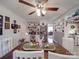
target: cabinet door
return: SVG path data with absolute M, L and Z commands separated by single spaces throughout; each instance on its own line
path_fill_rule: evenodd
M 74 50 L 74 39 L 72 38 L 65 38 L 64 36 L 62 46 L 66 49 L 71 53 L 73 54 Z
M 79 35 L 75 35 L 75 45 L 79 45 Z
M 3 55 L 4 55 L 10 51 L 10 39 L 8 38 L 4 38 L 2 41 L 2 49 Z
M 2 43 L 0 39 L 0 57 L 2 57 Z

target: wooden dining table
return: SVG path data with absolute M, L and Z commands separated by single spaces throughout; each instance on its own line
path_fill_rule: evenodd
M 53 49 L 43 49 L 44 51 L 44 59 L 48 59 L 48 51 L 50 51 L 56 53 L 67 55 L 72 55 L 70 52 L 60 45 L 56 43 L 54 44 L 55 48 L 56 49 L 51 48 Z M 18 50 L 27 51 L 28 51 L 28 50 L 28 47 L 27 49 L 23 49 L 23 45 L 25 44 L 21 45 L 18 49 Z M 34 49 L 36 50 L 33 49 L 29 50 L 29 51 L 36 51 L 34 50 L 38 51 L 40 49 Z M 41 48 L 40 50 L 42 50 Z
M 71 53 L 59 44 L 57 43 L 53 44 L 55 45 L 56 49 L 52 51 L 50 49 L 49 51 L 56 53 L 67 55 L 73 55 Z M 10 52 L 1 58 L 2 59 L 13 59 L 13 56 L 12 58 L 13 54 L 13 51 L 17 50 L 21 50 L 24 51 L 23 47 L 24 43 L 21 44 L 15 48 Z M 48 50 L 44 50 L 44 59 L 48 59 Z

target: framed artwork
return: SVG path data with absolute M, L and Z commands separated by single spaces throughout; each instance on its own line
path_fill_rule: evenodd
M 0 29 L 0 35 L 4 34 L 3 33 L 3 29 L 1 27 Z
M 5 22 L 10 22 L 10 17 L 6 16 L 5 17 Z
M 14 29 L 18 29 L 18 25 L 16 24 L 11 24 L 11 28 Z
M 5 29 L 10 29 L 10 17 L 6 16 L 5 17 Z
M 18 24 L 16 24 L 16 20 L 13 20 L 13 24 L 11 24 L 11 28 L 13 29 L 14 33 L 20 32 L 16 29 L 18 29 Z
M 4 16 L 0 15 L 0 19 L 3 19 L 3 17 Z
M 4 16 L 0 15 L 0 35 L 4 34 L 3 33 L 3 17 Z
M 16 23 L 15 25 L 15 29 L 18 29 L 18 25 Z
M 0 15 L 0 28 L 4 27 L 3 26 L 3 17 L 4 16 Z
M 19 29 L 22 27 L 16 23 L 16 20 L 13 20 L 13 24 L 11 24 L 11 28 L 15 31 L 13 32 L 15 33 L 19 32 L 18 28 Z
M 10 23 L 5 23 L 5 29 L 10 29 Z
M 11 28 L 14 29 L 14 24 L 11 24 Z

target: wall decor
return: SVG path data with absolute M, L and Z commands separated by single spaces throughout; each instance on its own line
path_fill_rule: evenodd
M 17 23 L 16 25 L 16 20 L 13 20 L 13 24 L 11 24 L 11 27 L 14 31 L 14 33 L 17 33 L 18 25 Z
M 18 29 L 18 24 L 15 24 L 15 29 Z
M 3 17 L 4 16 L 0 15 L 0 35 L 4 34 L 3 33 Z
M 11 28 L 14 29 L 14 24 L 11 24 Z
M 3 33 L 3 31 L 1 27 L 0 29 L 0 35 L 4 34 Z
M 11 24 L 11 28 L 14 29 L 18 29 L 20 27 L 16 24 Z
M 16 20 L 13 20 L 13 24 L 11 24 L 11 28 L 13 29 L 14 33 L 15 33 L 19 32 L 18 28 L 19 29 L 22 27 L 16 23 Z
M 5 23 L 5 29 L 10 29 L 10 23 Z
M 10 17 L 6 16 L 5 17 L 5 29 L 10 29 Z
M 10 17 L 6 16 L 5 15 L 5 20 L 6 22 L 10 22 Z
M 0 28 L 4 27 L 3 26 L 3 17 L 4 16 L 0 15 Z

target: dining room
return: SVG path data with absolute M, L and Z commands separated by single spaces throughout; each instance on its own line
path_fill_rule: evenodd
M 10 0 L 4 1 L 6 0 L 0 0 L 0 59 L 79 59 L 79 1 L 77 0 Z

